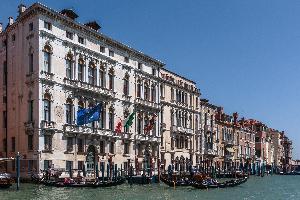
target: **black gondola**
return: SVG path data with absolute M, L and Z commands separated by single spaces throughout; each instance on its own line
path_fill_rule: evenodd
M 191 186 L 192 181 L 188 180 L 178 180 L 174 181 L 166 178 L 167 177 L 161 176 L 161 179 L 160 180 L 166 184 L 171 187 L 178 186 Z
M 93 188 L 106 187 L 110 187 L 120 185 L 124 183 L 126 179 L 124 178 L 119 178 L 115 181 L 109 181 L 101 182 L 83 183 L 66 183 L 62 182 L 48 181 L 44 181 L 43 184 L 47 186 L 62 187 L 68 187 L 79 188 L 86 187 Z
M 234 187 L 246 182 L 248 178 L 249 177 L 244 177 L 242 178 L 236 179 L 228 181 L 227 181 L 220 183 L 213 183 L 211 184 L 206 181 L 198 182 L 193 183 L 192 186 L 199 189 L 217 188 L 223 188 L 230 187 Z
M 12 186 L 12 183 L 14 183 L 14 179 L 12 178 L 10 174 L 6 173 L 1 173 L 0 176 L 0 188 L 8 188 Z

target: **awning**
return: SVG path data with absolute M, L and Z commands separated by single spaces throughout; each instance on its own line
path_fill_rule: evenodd
M 236 151 L 232 148 L 226 148 L 227 151 L 231 153 L 234 153 Z

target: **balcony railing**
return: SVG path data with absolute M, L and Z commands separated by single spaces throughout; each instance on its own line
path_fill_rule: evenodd
M 80 81 L 74 80 L 68 78 L 64 78 L 64 81 L 65 85 L 70 87 L 75 88 L 82 90 L 91 92 L 96 94 L 100 94 L 114 98 L 115 98 L 115 92 L 114 92 L 111 90 L 95 85 Z
M 173 126 L 173 131 L 178 132 L 189 134 L 193 134 L 193 132 L 194 134 L 193 129 L 181 127 L 174 125 Z
M 138 99 L 135 99 L 135 103 L 138 104 L 142 105 L 143 106 L 149 107 L 155 109 L 159 109 L 159 104 L 151 101 L 145 100 L 140 98 L 136 98 Z
M 56 123 L 52 121 L 48 121 L 42 120 L 41 123 L 41 128 L 44 129 L 55 129 L 55 125 Z
M 65 124 L 63 128 L 65 132 L 71 133 L 82 134 L 95 135 L 108 136 L 112 137 L 116 136 L 117 137 L 113 131 L 106 129 L 96 128 L 85 126 L 81 126 L 75 125 Z
M 43 71 L 41 71 L 40 74 L 40 78 L 47 81 L 53 81 L 54 75 L 54 74 L 49 72 Z

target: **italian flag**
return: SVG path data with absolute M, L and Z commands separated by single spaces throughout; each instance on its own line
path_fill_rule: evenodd
M 135 114 L 135 112 L 131 113 L 125 120 L 124 123 L 124 127 L 128 127 L 127 128 L 131 126 L 133 123 L 134 118 Z

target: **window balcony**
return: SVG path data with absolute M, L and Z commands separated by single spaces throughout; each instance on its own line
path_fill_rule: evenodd
M 176 132 L 183 133 L 191 135 L 193 135 L 194 132 L 193 129 L 181 127 L 174 125 L 173 126 L 173 131 Z
M 54 74 L 50 72 L 45 71 L 41 71 L 40 74 L 40 79 L 45 80 L 43 81 L 48 81 L 52 82 L 54 79 Z
M 41 127 L 42 129 L 53 130 L 57 127 L 54 126 L 57 124 L 53 121 L 49 121 L 43 120 L 41 122 Z
M 63 127 L 64 132 L 69 133 L 79 134 L 94 135 L 104 136 L 111 137 L 119 137 L 115 135 L 115 132 L 107 129 L 95 128 L 86 126 L 82 126 L 66 124 Z
M 68 78 L 64 78 L 64 84 L 68 87 L 81 90 L 86 92 L 90 92 L 96 95 L 103 95 L 107 97 L 114 98 L 115 98 L 115 92 L 111 90 L 104 88 L 101 87 L 96 85 L 90 84 L 86 82 L 79 81 L 70 79 Z
M 145 107 L 153 109 L 159 110 L 160 108 L 159 104 L 148 100 L 140 99 L 142 98 L 138 98 L 136 99 L 135 100 L 135 104 L 136 104 L 142 107 Z

